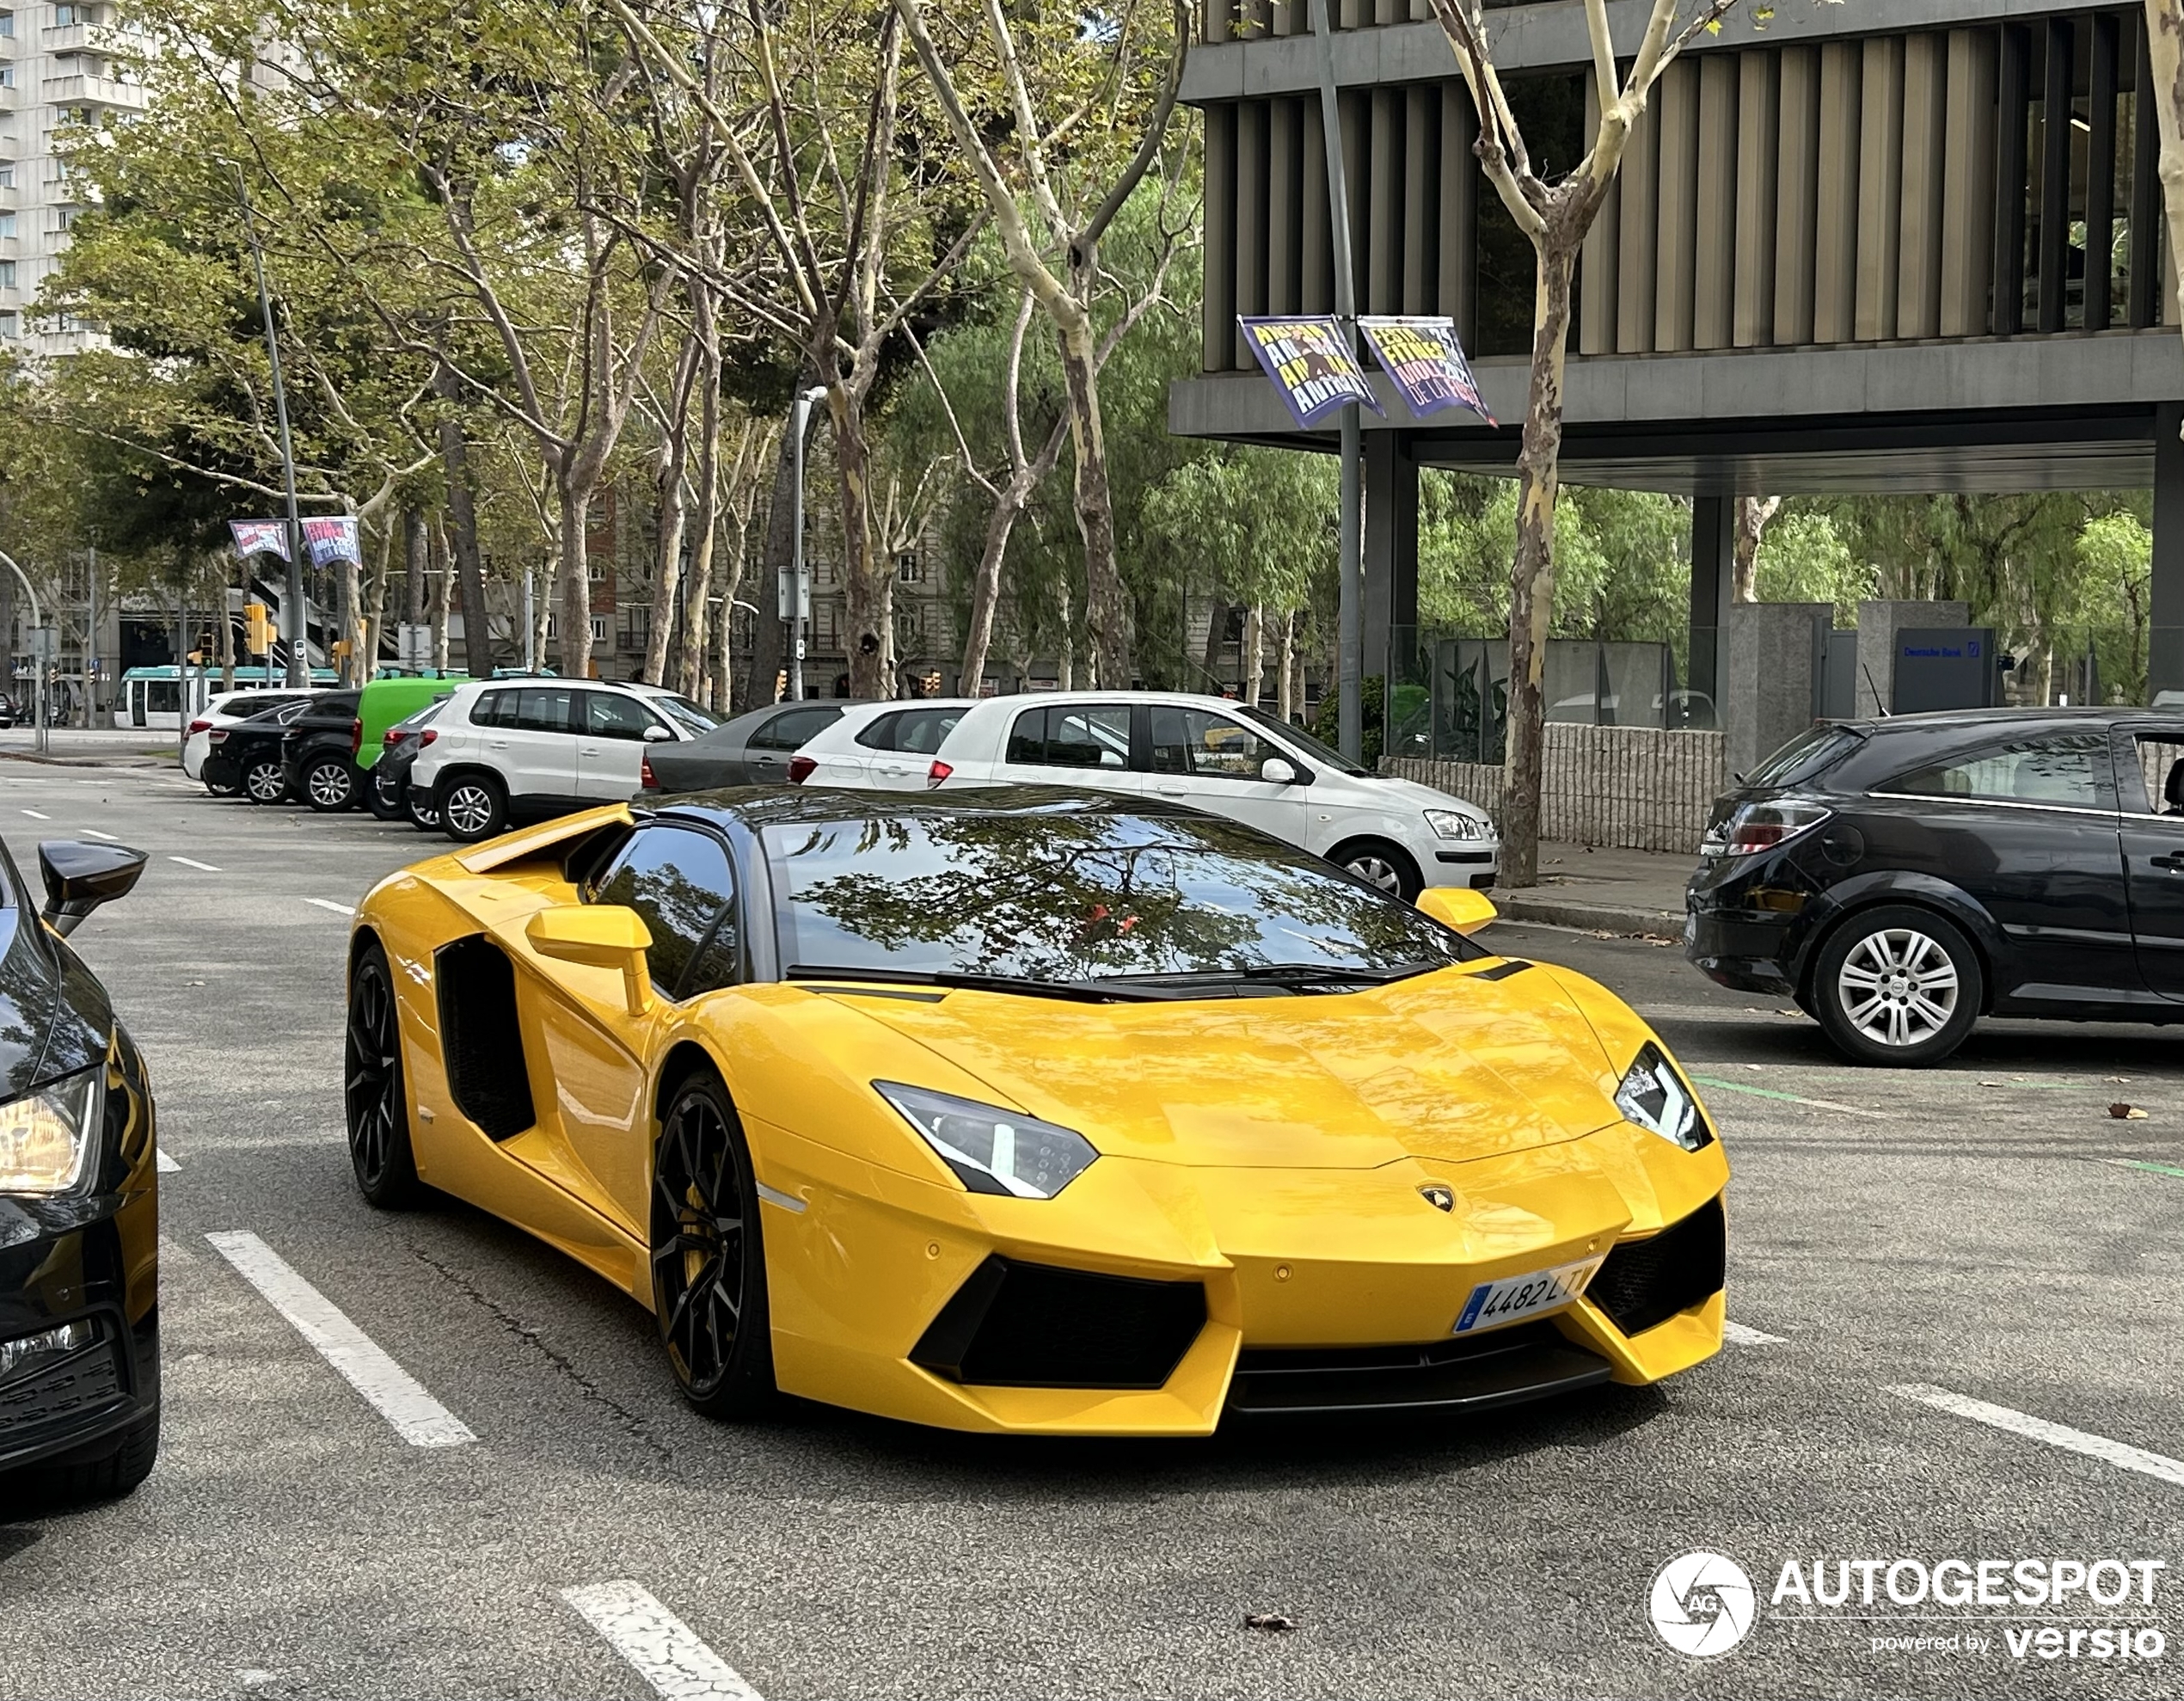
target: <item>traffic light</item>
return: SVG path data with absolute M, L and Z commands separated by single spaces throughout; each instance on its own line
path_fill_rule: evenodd
M 261 603 L 251 602 L 246 604 L 243 611 L 247 622 L 246 647 L 252 655 L 265 655 L 272 648 L 274 637 L 272 618 L 268 608 Z

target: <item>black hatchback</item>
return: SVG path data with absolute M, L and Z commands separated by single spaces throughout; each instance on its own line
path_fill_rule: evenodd
M 1795 998 L 1845 1054 L 1858 1061 L 1907 1065 L 1935 1062 L 1955 1050 L 1980 1015 L 2167 1022 L 2184 1020 L 2184 717 L 2140 709 L 1991 709 L 1823 724 L 1787 744 L 1715 803 L 1687 893 L 1686 957 L 1722 986 Z

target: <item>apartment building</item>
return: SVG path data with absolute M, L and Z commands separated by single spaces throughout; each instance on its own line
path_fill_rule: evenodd
M 57 152 L 56 137 L 71 121 L 95 122 L 105 114 L 140 110 L 145 97 L 129 64 L 133 39 L 107 0 L 20 0 L 11 7 L 0 3 L 0 348 L 40 355 L 67 353 L 83 347 L 92 334 L 64 320 L 40 319 L 34 313 L 40 285 L 64 247 L 79 206 Z

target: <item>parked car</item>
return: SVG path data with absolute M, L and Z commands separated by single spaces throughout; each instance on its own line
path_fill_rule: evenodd
M 359 695 L 353 755 L 355 765 L 361 773 L 371 773 L 383 752 L 387 731 L 423 707 L 447 697 L 459 685 L 469 682 L 467 673 L 440 676 L 398 675 L 371 680 L 363 685 Z M 362 792 L 367 802 L 375 795 L 375 789 L 366 784 Z
M 1687 894 L 1686 956 L 1721 985 L 1796 999 L 1845 1056 L 1866 1063 L 1928 1065 L 1954 1053 L 1981 1015 L 2174 1022 L 2184 1015 L 2184 714 L 2110 708 L 1956 711 L 1825 724 L 1788 742 L 1716 801 Z
M 270 709 L 305 702 L 316 691 L 253 689 L 220 693 L 208 699 L 203 712 L 189 722 L 181 751 L 181 766 L 187 778 L 202 779 L 204 764 L 212 747 L 210 735 L 213 728 L 239 723 Z M 231 789 L 223 795 L 234 795 Z
M 354 808 L 362 795 L 363 773 L 357 762 L 359 690 L 328 692 L 313 700 L 285 729 L 281 749 L 286 792 L 320 813 L 337 813 Z
M 466 843 L 491 837 L 515 820 L 540 819 L 604 801 L 628 799 L 640 791 L 650 746 L 692 741 L 720 723 L 696 703 L 659 687 L 595 681 L 475 682 L 455 690 L 410 771 L 409 787 L 424 789 L 449 835 Z
M 0 729 L 12 728 L 16 723 L 17 713 L 13 699 L 7 695 L 0 694 Z
M 862 703 L 845 706 L 839 718 L 810 739 L 790 760 L 786 776 L 794 783 L 837 784 L 886 790 L 923 790 L 934 789 L 933 767 L 943 743 L 976 700 L 966 698 Z
M 206 786 L 221 795 L 242 795 L 255 804 L 274 804 L 289 796 L 280 742 L 287 728 L 309 707 L 309 699 L 297 699 L 262 711 L 241 722 L 212 728 L 207 734 L 209 750 L 199 772 Z
M 909 784 L 935 790 L 1003 783 L 1072 784 L 1175 801 L 1239 820 L 1343 866 L 1382 889 L 1410 900 L 1427 886 L 1491 887 L 1498 872 L 1499 835 L 1483 810 L 1453 795 L 1362 768 L 1271 713 L 1236 702 L 1185 694 L 1083 692 L 987 698 L 966 706 L 914 703 L 887 707 L 909 714 L 928 709 L 958 716 L 930 758 L 904 752 L 906 759 L 886 763 L 869 751 L 860 759 L 848 715 L 809 743 L 794 761 L 804 783 L 892 788 L 910 771 Z
M 418 755 L 433 736 L 429 730 L 447 701 L 443 697 L 432 702 L 385 731 L 378 759 L 369 772 L 365 797 L 373 814 L 382 820 L 406 819 L 420 830 L 436 830 L 441 823 L 430 797 L 413 789 L 408 781 Z
M 0 845 L 0 1098 L 6 1102 L 0 1124 L 0 1508 L 125 1495 L 150 1473 L 158 1449 L 161 1387 L 157 1299 L 158 1187 L 156 1112 L 142 1059 L 97 979 L 64 936 L 96 908 L 130 892 L 146 863 L 144 853 L 117 844 L 55 841 L 39 845 L 43 902 Z
M 838 699 L 775 702 L 731 718 L 692 741 L 663 745 L 648 752 L 653 789 L 669 794 L 786 782 L 790 760 L 808 740 L 834 724 L 852 704 Z

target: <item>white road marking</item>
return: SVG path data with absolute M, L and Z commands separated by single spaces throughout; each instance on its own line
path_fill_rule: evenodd
M 1890 1386 L 1886 1391 L 1966 1418 L 2184 1487 L 2183 1461 L 1929 1385 L 1917 1384 Z
M 352 906 L 318 898 L 304 898 L 304 902 L 345 916 L 353 916 L 355 912 Z
M 169 855 L 169 860 L 204 872 L 219 872 L 224 871 L 216 866 L 188 857 L 176 855 Z
M 109 842 L 117 843 L 120 842 L 117 836 L 92 829 L 82 829 L 85 836 Z
M 475 1441 L 476 1436 L 256 1236 L 244 1231 L 208 1233 L 207 1239 L 265 1299 L 413 1446 L 450 1446 Z
M 656 1598 L 634 1581 L 618 1580 L 563 1589 L 563 1597 L 645 1680 L 663 1701 L 763 1701 L 757 1692 Z
M 157 1173 L 170 1173 L 179 1171 L 181 1166 L 162 1149 L 156 1152 L 156 1166 Z
M 1733 1344 L 1750 1347 L 1786 1343 L 1786 1338 L 1762 1331 L 1733 1321 L 1724 1321 L 1723 1330 L 1725 1340 Z
M 21 813 L 27 816 L 40 820 L 50 820 L 52 817 L 40 812 L 25 808 L 21 809 Z

